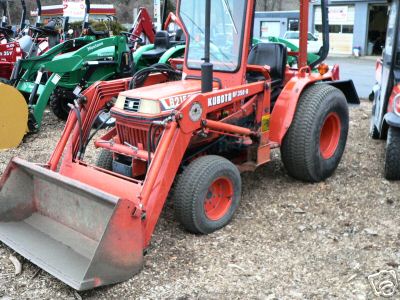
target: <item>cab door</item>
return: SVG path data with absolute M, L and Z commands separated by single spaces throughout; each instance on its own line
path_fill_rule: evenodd
M 393 0 L 389 8 L 389 18 L 386 41 L 385 48 L 383 54 L 383 59 L 381 79 L 380 88 L 378 92 L 376 93 L 374 101 L 373 118 L 373 122 L 376 128 L 379 132 L 381 136 L 385 134 L 382 132 L 384 116 L 387 112 L 388 104 L 395 82 L 400 82 L 400 52 L 398 40 L 399 38 L 399 0 Z

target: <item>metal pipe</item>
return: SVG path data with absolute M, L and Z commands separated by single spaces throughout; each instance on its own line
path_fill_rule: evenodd
M 329 23 L 328 0 L 321 0 L 322 25 L 323 43 L 322 52 L 320 55 L 319 59 L 309 65 L 311 69 L 318 65 L 325 60 L 328 56 L 330 48 L 329 33 Z
M 307 66 L 308 38 L 308 27 L 309 5 L 309 0 L 301 0 L 300 5 L 300 23 L 299 38 L 300 36 L 299 43 L 299 53 L 298 68 L 300 69 L 306 66 Z
M 40 0 L 36 0 L 37 7 L 38 13 L 36 23 L 35 27 L 36 25 L 36 27 L 40 26 L 41 22 L 42 9 L 41 2 Z
M 203 125 L 207 128 L 213 129 L 214 130 L 223 131 L 236 134 L 247 136 L 255 136 L 258 134 L 257 133 L 250 130 L 250 129 L 230 124 L 211 120 L 203 120 Z
M 22 9 L 22 13 L 20 27 L 21 32 L 24 29 L 26 20 L 26 10 L 27 12 L 25 0 L 21 0 Z
M 148 157 L 148 151 L 141 150 L 135 149 L 131 147 L 109 141 L 104 140 L 100 139 L 95 141 L 95 146 L 99 148 L 106 149 L 119 154 L 141 159 L 147 161 Z
M 83 29 L 88 29 L 90 24 L 89 23 L 90 7 L 90 0 L 85 0 L 86 7 L 85 12 L 83 27 Z
M 207 93 L 213 91 L 213 64 L 210 63 L 210 45 L 211 23 L 211 0 L 206 0 L 205 13 L 205 39 L 204 58 L 204 62 L 201 67 L 202 81 L 201 80 L 202 86 L 202 93 Z
M 162 138 L 151 165 L 149 171 L 146 176 L 146 177 L 140 197 L 142 204 L 146 207 L 148 201 L 154 185 L 159 173 L 167 152 L 170 148 L 171 142 L 176 132 L 177 124 L 176 122 L 171 122 L 168 129 L 165 130 Z

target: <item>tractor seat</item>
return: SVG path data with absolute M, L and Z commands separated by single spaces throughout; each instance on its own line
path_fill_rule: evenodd
M 183 30 L 182 29 L 178 29 L 175 34 L 174 39 L 170 42 L 172 46 L 180 45 L 184 45 L 186 42 L 186 37 Z
M 280 43 L 259 43 L 253 47 L 249 55 L 248 62 L 249 65 L 255 65 L 264 66 L 266 65 L 270 67 L 270 74 L 272 81 L 272 88 L 278 87 L 282 87 L 284 82 L 286 66 L 287 62 L 287 49 L 285 45 Z M 247 72 L 247 81 L 250 82 L 265 81 L 265 77 L 261 74 L 256 72 Z
M 160 31 L 156 33 L 154 45 L 154 49 L 146 52 L 142 54 L 142 57 L 147 60 L 155 61 L 160 59 L 163 54 L 170 48 L 170 40 L 169 35 L 167 31 Z
M 107 31 L 99 31 L 95 30 L 92 26 L 89 26 L 87 35 L 91 35 L 96 37 L 96 39 L 106 38 L 110 36 L 109 32 Z
M 58 35 L 58 31 L 55 29 L 56 25 L 56 22 L 53 20 L 52 19 L 49 23 L 42 28 L 41 28 L 44 32 L 47 35 L 52 36 L 56 36 Z

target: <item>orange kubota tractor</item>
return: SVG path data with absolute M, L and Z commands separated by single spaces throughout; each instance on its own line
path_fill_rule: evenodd
M 307 182 L 319 182 L 332 175 L 339 163 L 345 148 L 349 125 L 348 103 L 359 103 L 352 81 L 339 81 L 338 65 L 331 69 L 320 60 L 313 66 L 307 66 L 308 0 L 301 1 L 301 40 L 299 53 L 288 53 L 284 45 L 275 43 L 251 45 L 255 0 L 179 0 L 177 4 L 177 16 L 186 36 L 187 49 L 184 60 L 172 60 L 172 66 L 183 66 L 183 71 L 162 65 L 156 65 L 137 74 L 132 78 L 98 83 L 86 90 L 71 110 L 64 132 L 49 162 L 43 166 L 15 158 L 11 161 L 0 182 L 0 240 L 37 265 L 77 290 L 84 290 L 126 280 L 142 269 L 144 252 L 148 246 L 167 197 L 171 192 L 177 219 L 191 233 L 207 234 L 224 227 L 233 217 L 241 197 L 241 171 L 252 170 L 270 161 L 270 150 L 280 147 L 284 164 L 291 176 Z M 115 103 L 111 110 L 111 116 L 116 119 L 116 126 L 94 142 L 101 151 L 96 166 L 84 161 L 86 147 L 96 133 L 92 129 L 96 116 L 111 103 Z M 322 0 L 324 26 L 324 60 L 328 52 L 327 0 Z M 293 69 L 286 65 L 288 55 L 296 56 L 299 68 Z

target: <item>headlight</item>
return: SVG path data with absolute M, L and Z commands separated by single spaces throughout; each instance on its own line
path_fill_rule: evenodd
M 119 109 L 123 110 L 124 108 L 125 103 L 126 99 L 126 97 L 121 95 L 119 95 L 116 101 L 114 106 Z
M 135 98 L 131 98 L 121 95 L 119 95 L 115 103 L 114 107 L 123 110 L 136 113 L 149 114 L 157 114 L 161 113 L 161 109 L 159 101 L 144 99 Z
M 138 112 L 140 113 L 147 114 L 160 114 L 161 112 L 160 102 L 158 101 L 141 99 L 139 108 Z

